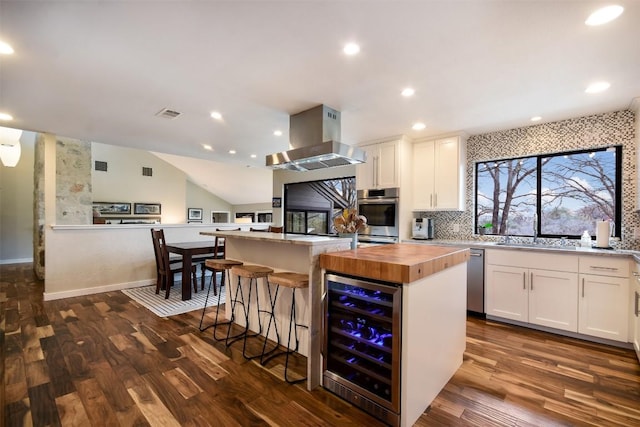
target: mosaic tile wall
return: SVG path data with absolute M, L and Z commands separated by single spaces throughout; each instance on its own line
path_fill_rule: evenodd
M 421 213 L 420 216 L 433 218 L 436 232 L 435 238 L 460 240 L 481 239 L 473 232 L 474 198 L 475 191 L 474 170 L 475 162 L 524 156 L 617 145 L 623 145 L 622 239 L 614 245 L 619 249 L 640 250 L 640 240 L 633 239 L 633 231 L 636 227 L 640 228 L 640 216 L 636 211 L 637 178 L 636 173 L 636 151 L 634 129 L 635 113 L 629 109 L 614 112 L 519 128 L 478 135 L 470 136 L 467 141 L 467 155 L 465 212 L 435 212 Z M 559 244 L 559 239 L 547 239 L 546 244 Z M 482 240 L 499 240 L 500 238 L 483 235 Z M 458 224 L 461 232 L 453 233 L 454 224 Z M 522 237 L 522 241 L 531 240 Z M 568 243 L 575 244 L 576 240 Z

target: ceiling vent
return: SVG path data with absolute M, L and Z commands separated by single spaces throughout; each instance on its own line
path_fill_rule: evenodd
M 157 115 L 156 116 L 169 119 L 174 119 L 183 114 L 177 111 L 166 108 L 165 108 L 155 114 Z

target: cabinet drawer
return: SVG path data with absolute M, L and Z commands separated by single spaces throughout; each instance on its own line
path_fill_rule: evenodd
M 619 259 L 608 257 L 596 257 L 580 256 L 579 265 L 579 272 L 585 274 L 601 275 L 605 276 L 620 277 L 629 277 L 630 271 L 630 264 L 628 259 Z
M 531 268 L 536 268 L 553 271 L 578 272 L 578 255 L 559 255 L 556 253 L 544 253 L 541 251 L 529 251 L 517 249 L 513 250 L 494 249 L 492 250 L 485 250 L 485 260 L 486 264 Z

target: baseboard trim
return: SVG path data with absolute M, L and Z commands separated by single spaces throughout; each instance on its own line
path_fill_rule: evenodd
M 514 325 L 536 330 L 583 340 L 627 349 L 633 349 L 633 344 L 625 342 L 618 341 L 577 333 L 557 329 L 508 319 L 503 318 L 490 315 L 486 315 L 486 320 L 489 320 Z
M 0 260 L 0 265 L 11 264 L 34 263 L 33 262 L 33 258 L 20 258 L 16 259 L 6 259 Z
M 44 301 L 48 301 L 60 299 L 94 294 L 114 291 L 151 285 L 156 283 L 156 279 L 148 279 L 139 281 L 114 284 L 104 286 L 87 288 L 77 289 L 67 291 L 53 292 L 44 292 L 43 297 Z M 45 282 L 45 290 L 46 288 L 46 280 Z

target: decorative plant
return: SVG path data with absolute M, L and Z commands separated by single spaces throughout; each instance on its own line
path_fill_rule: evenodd
M 337 216 L 334 220 L 334 227 L 338 233 L 356 233 L 362 230 L 366 227 L 367 220 L 365 216 L 361 215 L 358 215 L 356 209 L 344 209 L 341 215 Z
M 493 228 L 493 224 L 490 222 L 485 223 L 482 227 L 483 227 L 488 230 L 488 229 Z

